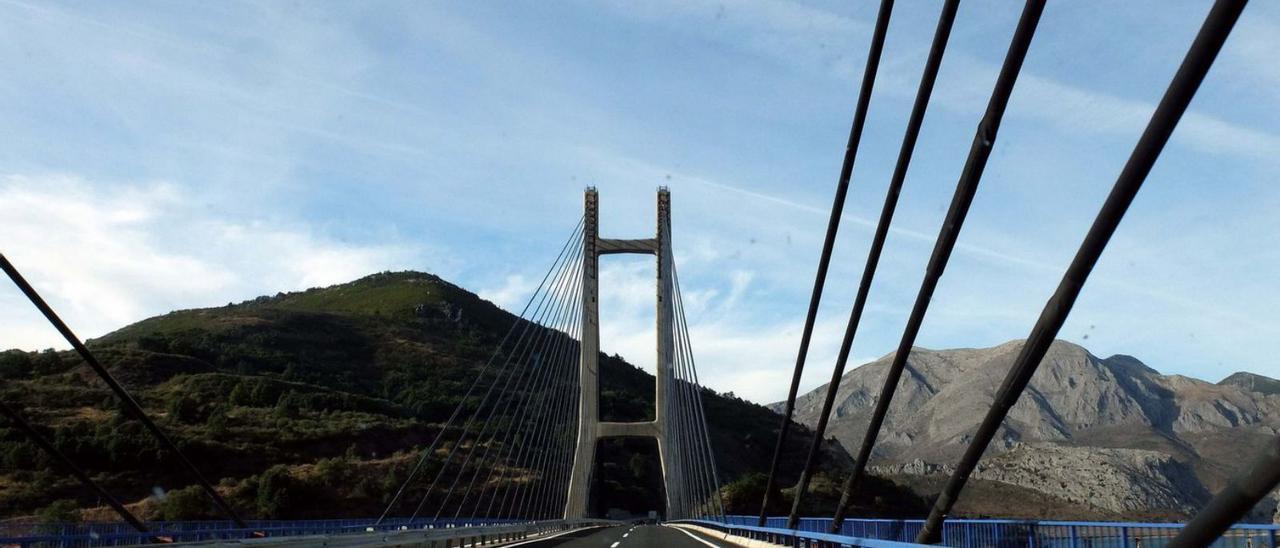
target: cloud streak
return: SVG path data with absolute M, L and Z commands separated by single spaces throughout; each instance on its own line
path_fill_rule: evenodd
M 400 245 L 360 245 L 334 241 L 305 226 L 257 220 L 237 221 L 210 214 L 193 205 L 194 198 L 177 185 L 162 183 L 117 186 L 110 191 L 83 179 L 62 175 L 8 175 L 0 178 L 0 248 L 46 298 L 83 337 L 98 336 L 132 322 L 176 309 L 219 305 L 260 295 L 341 283 L 381 270 L 405 268 L 413 264 L 421 251 Z M 16 288 L 1 289 L 0 347 L 32 349 L 66 346 L 55 331 L 47 326 Z

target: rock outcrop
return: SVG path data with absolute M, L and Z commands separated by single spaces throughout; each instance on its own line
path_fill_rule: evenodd
M 974 478 L 1010 484 L 1119 515 L 1158 512 L 1188 515 L 1250 459 L 1238 457 L 1280 431 L 1280 381 L 1249 373 L 1237 373 L 1217 384 L 1177 375 L 1163 375 L 1131 356 L 1096 357 L 1078 345 L 1060 341 L 1053 343 L 1032 381 L 1003 424 Z M 887 474 L 926 475 L 947 473 L 968 444 L 1023 343 L 1015 340 L 992 348 L 940 350 L 913 348 L 873 456 L 873 468 Z M 847 372 L 840 383 L 829 431 L 851 452 L 856 451 L 893 354 Z M 815 424 L 826 386 L 799 397 L 796 415 L 800 423 Z

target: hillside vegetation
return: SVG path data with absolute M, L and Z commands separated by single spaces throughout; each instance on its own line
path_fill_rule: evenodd
M 244 515 L 264 518 L 376 516 L 407 472 L 417 451 L 428 444 L 515 317 L 467 291 L 428 273 L 380 273 L 334 287 L 271 296 L 217 308 L 179 311 L 148 319 L 89 342 L 89 346 Z M 217 516 L 170 456 L 161 451 L 137 423 L 122 415 L 111 393 L 72 352 L 0 352 L 0 398 L 16 407 L 108 488 L 147 517 L 173 519 Z M 31 515 L 42 509 L 91 508 L 100 504 L 17 431 L 0 427 L 0 518 Z M 722 484 L 767 468 L 780 418 L 765 407 L 707 389 L 704 398 Z M 592 508 L 599 513 L 612 506 L 638 512 L 661 508 L 661 485 L 654 444 L 619 440 L 601 444 Z M 602 357 L 602 420 L 641 420 L 652 417 L 653 377 L 616 356 Z M 795 472 L 812 435 L 802 426 L 786 454 L 786 472 Z M 408 498 L 415 501 L 424 494 L 421 484 Z M 837 451 L 831 458 L 838 467 L 846 457 Z M 111 517 L 99 508 L 87 517 Z

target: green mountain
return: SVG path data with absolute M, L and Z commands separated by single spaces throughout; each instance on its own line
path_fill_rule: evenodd
M 516 317 L 493 304 L 432 274 L 404 272 L 377 274 L 346 284 L 266 297 L 217 308 L 178 311 L 142 321 L 90 342 L 89 346 L 172 436 L 243 514 L 258 517 L 302 518 L 376 515 L 407 473 L 418 450 L 427 445 Z M 184 472 L 132 421 L 122 415 L 112 395 L 73 352 L 0 352 L 0 398 L 21 410 L 77 462 L 144 516 L 170 519 L 216 517 Z M 731 511 L 750 512 L 759 478 L 746 476 L 767 469 L 780 417 L 762 406 L 706 389 L 704 399 L 722 482 L 727 486 Z M 95 507 L 100 504 L 17 431 L 0 425 L 0 519 L 30 515 L 42 508 Z M 599 513 L 614 507 L 639 512 L 662 507 L 655 443 L 619 440 L 601 443 L 592 508 Z M 601 365 L 602 420 L 641 420 L 652 417 L 653 377 L 616 356 L 604 356 Z M 796 473 L 812 434 L 802 426 L 785 454 L 787 472 Z M 848 460 L 835 444 L 829 458 L 838 467 Z M 407 497 L 413 501 L 425 494 L 421 484 Z M 100 509 L 86 514 L 90 517 L 111 517 Z

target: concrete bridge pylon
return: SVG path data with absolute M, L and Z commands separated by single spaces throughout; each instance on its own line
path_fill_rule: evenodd
M 588 187 L 584 194 L 584 206 L 581 350 L 579 369 L 580 386 L 578 434 L 564 517 L 568 519 L 587 518 L 588 501 L 597 440 L 613 437 L 647 437 L 657 440 L 665 488 L 670 476 L 672 446 L 667 441 L 668 423 L 665 398 L 673 378 L 674 336 L 672 329 L 673 309 L 670 228 L 670 193 L 666 187 L 659 188 L 657 195 L 657 224 L 655 237 L 640 239 L 600 239 L 598 232 L 598 196 L 595 187 Z M 655 417 L 653 421 L 625 423 L 599 421 L 599 345 L 598 276 L 599 256 L 610 254 L 647 254 L 656 256 L 656 348 Z M 667 510 L 671 509 L 670 490 L 665 489 Z

